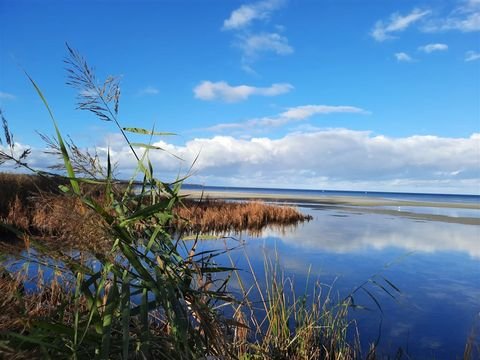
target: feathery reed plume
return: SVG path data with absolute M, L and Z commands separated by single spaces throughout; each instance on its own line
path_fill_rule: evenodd
M 25 165 L 25 161 L 28 156 L 31 152 L 31 149 L 27 148 L 17 157 L 15 155 L 15 144 L 13 134 L 9 128 L 8 122 L 4 115 L 3 111 L 0 107 L 0 117 L 2 122 L 4 141 L 0 135 L 0 145 L 3 145 L 5 141 L 5 143 L 8 148 L 8 153 L 0 147 L 0 165 L 8 161 L 13 161 L 16 167 L 19 167 Z

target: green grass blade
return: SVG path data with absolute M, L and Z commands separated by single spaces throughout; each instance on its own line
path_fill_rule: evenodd
M 78 271 L 76 278 L 75 292 L 74 311 L 74 343 L 73 341 L 74 347 L 74 352 L 76 351 L 78 343 L 79 330 L 80 308 L 81 283 L 82 283 L 83 278 L 83 274 L 79 272 Z
M 130 290 L 129 276 L 127 271 L 125 270 L 122 277 L 121 299 L 121 303 L 120 307 L 121 311 L 122 335 L 122 359 L 128 359 L 129 357 L 130 327 Z
M 110 352 L 110 348 L 112 336 L 111 329 L 112 331 L 112 324 L 114 317 L 114 312 L 117 306 L 117 301 L 119 294 L 116 282 L 116 276 L 114 276 L 112 282 L 107 298 L 107 302 L 104 310 L 102 323 L 102 336 L 101 359 L 109 359 Z
M 52 111 L 49 106 L 47 101 L 42 92 L 36 83 L 29 75 L 26 71 L 25 73 L 26 75 L 37 92 L 39 96 L 44 104 L 47 110 L 54 125 L 57 137 L 58 143 L 60 147 L 61 151 L 68 177 L 70 178 L 70 182 L 73 190 L 75 194 L 80 195 L 80 188 L 75 175 L 68 153 L 59 129 Z
M 161 147 L 149 144 L 141 143 L 131 143 L 131 145 L 135 147 L 139 147 L 152 150 L 160 150 L 165 151 L 165 149 Z
M 141 143 L 131 143 L 131 146 L 134 147 L 138 147 L 147 149 L 152 150 L 159 150 L 167 152 L 167 153 L 176 158 L 183 161 L 183 159 L 178 156 L 159 146 L 149 144 Z
M 141 332 L 141 350 L 144 356 L 147 358 L 150 350 L 149 337 L 148 309 L 148 289 L 144 287 L 142 294 L 142 298 L 140 307 L 141 313 L 140 311 Z

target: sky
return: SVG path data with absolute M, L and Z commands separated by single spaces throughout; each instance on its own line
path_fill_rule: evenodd
M 55 161 L 41 151 L 46 147 L 38 133 L 53 134 L 52 121 L 23 71 L 27 71 L 42 89 L 64 134 L 71 136 L 80 147 L 95 148 L 103 157 L 108 148 L 118 163 L 119 175 L 126 178 L 132 173 L 135 164 L 125 143 L 112 123 L 98 120 L 90 113 L 76 109 L 78 90 L 67 86 L 65 69 L 66 43 L 80 52 L 94 69 L 100 84 L 109 75 L 119 76 L 121 87 L 119 121 L 124 126 L 175 132 L 176 136 L 154 138 L 153 142 L 169 151 L 150 153 L 157 175 L 167 181 L 187 173 L 197 156 L 189 182 L 207 185 L 376 191 L 394 191 L 480 194 L 480 0 L 441 0 L 427 1 L 361 0 L 161 1 L 50 1 L 0 0 L 0 106 L 14 134 L 18 150 L 32 147 L 31 164 L 43 168 Z

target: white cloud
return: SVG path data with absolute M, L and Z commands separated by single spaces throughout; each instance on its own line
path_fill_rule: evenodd
M 284 1 L 282 0 L 265 0 L 252 4 L 242 5 L 241 7 L 233 11 L 228 19 L 224 20 L 223 29 L 227 30 L 238 29 L 243 28 L 249 25 L 252 21 L 257 20 L 264 20 L 269 18 L 272 11 L 276 10 L 283 5 Z
M 195 175 L 189 182 L 204 182 L 208 185 L 232 185 L 267 186 L 297 188 L 314 188 L 411 191 L 422 192 L 434 191 L 441 192 L 480 193 L 480 170 L 478 154 L 480 143 L 480 133 L 473 134 L 469 137 L 455 138 L 424 135 L 394 138 L 373 134 L 367 131 L 357 131 L 345 129 L 327 129 L 314 131 L 292 133 L 277 139 L 259 137 L 246 140 L 227 136 L 216 136 L 209 138 L 197 138 L 180 145 L 160 141 L 153 143 L 182 158 L 183 162 L 163 151 L 150 151 L 149 156 L 157 173 L 167 176 L 166 181 L 173 180 L 181 169 L 188 169 L 198 155 L 195 165 Z M 118 161 L 121 174 L 126 178 L 136 167 L 136 162 L 122 138 L 111 137 L 98 150 L 101 156 L 105 157 L 108 142 L 111 151 L 112 161 Z M 31 159 L 37 167 L 52 162 L 52 158 L 33 148 Z
M 218 124 L 207 129 L 213 131 L 220 131 L 240 129 L 245 130 L 254 128 L 257 130 L 260 128 L 281 126 L 290 123 L 305 120 L 315 115 L 323 115 L 337 113 L 349 113 L 368 114 L 368 112 L 360 108 L 352 106 L 340 106 L 318 105 L 304 105 L 290 108 L 283 112 L 275 116 L 269 117 L 254 118 L 242 122 L 232 123 L 226 123 Z
M 293 89 L 293 85 L 285 83 L 273 84 L 269 87 L 257 87 L 245 85 L 232 86 L 223 81 L 218 82 L 204 81 L 193 89 L 196 98 L 203 100 L 220 100 L 228 102 L 236 102 L 245 100 L 252 95 L 267 96 L 275 96 L 287 93 Z
M 46 170 L 50 166 L 52 166 L 61 162 L 59 158 L 46 153 L 42 150 L 37 149 L 33 149 L 31 153 L 26 160 L 30 166 L 35 169 Z M 14 163 L 7 161 L 0 166 L 0 172 L 10 172 L 17 171 L 23 172 L 28 171 L 21 167 L 16 167 Z M 14 150 L 13 155 L 17 158 L 21 156 L 23 152 L 27 150 L 33 148 L 26 145 L 18 142 L 14 142 Z M 10 154 L 10 148 L 4 143 L 0 145 L 0 151 Z
M 394 55 L 398 62 L 413 62 L 415 61 L 411 56 L 404 52 L 398 52 L 400 53 L 395 53 Z
M 289 119 L 298 120 L 302 120 L 317 114 L 345 113 L 367 113 L 366 111 L 357 107 L 349 106 L 339 106 L 317 105 L 305 105 L 291 108 L 284 112 L 280 114 L 280 116 Z
M 450 31 L 454 30 L 464 32 L 469 32 L 480 31 L 480 1 L 476 0 L 468 0 L 466 1 L 462 1 L 460 5 L 456 7 L 446 16 L 432 19 L 423 26 L 422 30 L 428 32 L 435 32 Z
M 340 227 L 337 218 L 330 216 L 322 216 L 322 221 L 317 221 L 310 222 L 286 234 L 274 228 L 268 228 L 262 232 L 262 237 L 275 237 L 293 246 L 332 252 L 337 253 L 349 253 L 371 249 L 399 248 L 407 252 L 413 251 L 418 252 L 464 252 L 475 258 L 480 259 L 480 248 L 478 244 L 478 230 L 476 226 L 464 226 L 460 227 L 456 224 L 434 221 L 415 221 L 399 216 L 395 220 L 387 224 L 381 221 L 373 222 L 366 226 L 364 216 L 349 216 L 348 221 L 348 227 Z M 320 238 L 318 234 L 324 234 Z
M 431 43 L 433 44 L 429 44 L 422 46 L 421 45 L 418 49 L 426 53 L 431 53 L 437 51 L 444 51 L 448 50 L 448 45 L 440 43 Z
M 422 10 L 417 8 L 412 10 L 409 14 L 403 16 L 397 13 L 391 14 L 389 21 L 385 22 L 380 20 L 376 22 L 374 27 L 371 32 L 371 36 L 377 41 L 383 41 L 394 38 L 396 37 L 391 34 L 400 32 L 406 30 L 409 26 L 423 18 L 432 12 L 429 10 Z
M 0 99 L 5 100 L 12 100 L 17 99 L 15 98 L 17 97 L 12 94 L 0 91 Z
M 284 5 L 287 0 L 264 0 L 254 3 L 243 5 L 232 12 L 229 18 L 224 21 L 223 30 L 233 30 L 234 34 L 234 38 L 233 45 L 240 49 L 242 53 L 241 66 L 244 71 L 250 74 L 257 74 L 251 65 L 256 61 L 264 54 L 288 55 L 293 53 L 294 49 L 289 43 L 288 38 L 282 34 L 285 30 L 285 27 L 279 24 L 275 24 L 269 27 L 274 31 L 263 29 L 260 31 L 252 25 L 257 20 L 261 20 L 265 22 L 270 19 L 271 13 Z
M 465 55 L 465 60 L 466 62 L 475 61 L 480 59 L 480 53 L 473 51 L 467 51 Z
M 277 186 L 320 188 L 357 188 L 360 184 L 364 190 L 372 190 L 381 185 L 383 190 L 400 188 L 421 191 L 443 188 L 450 192 L 469 192 L 478 193 L 480 189 L 480 171 L 478 153 L 480 142 L 480 132 L 464 138 L 455 138 L 417 135 L 400 138 L 392 138 L 371 133 L 367 131 L 357 131 L 345 129 L 329 129 L 309 132 L 291 133 L 279 139 L 260 138 L 240 139 L 229 136 L 217 136 L 210 138 L 199 138 L 188 141 L 183 145 L 173 145 L 162 141 L 155 144 L 184 159 L 183 167 L 187 169 L 199 153 L 199 157 L 195 165 L 197 180 L 202 179 L 211 184 L 238 185 L 247 181 L 252 186 Z M 165 152 L 150 152 L 150 158 L 157 172 L 176 174 L 181 166 L 179 161 Z M 129 148 L 118 143 L 111 145 L 113 159 L 120 160 L 120 169 L 135 169 L 135 161 L 128 156 Z
M 139 91 L 139 95 L 141 96 L 146 95 L 158 95 L 160 92 L 156 87 L 152 86 L 147 86 Z
M 280 55 L 288 55 L 293 53 L 294 49 L 290 46 L 286 37 L 276 33 L 261 33 L 257 34 L 252 34 L 239 36 L 237 45 L 243 52 L 244 56 L 244 60 L 251 61 L 257 58 L 259 54 L 271 52 Z
M 427 25 L 424 29 L 424 31 L 429 32 L 437 32 L 453 30 L 458 30 L 464 32 L 469 32 L 480 31 L 480 13 L 476 12 L 461 17 L 457 16 L 450 16 L 444 19 L 437 20 Z

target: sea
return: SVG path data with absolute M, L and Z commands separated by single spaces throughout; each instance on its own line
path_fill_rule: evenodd
M 220 250 L 228 249 L 227 253 L 215 259 L 219 265 L 235 266 L 238 270 L 245 288 L 250 289 L 249 298 L 256 306 L 256 316 L 262 319 L 262 297 L 259 292 L 266 289 L 265 264 L 275 264 L 286 281 L 286 287 L 294 291 L 286 296 L 291 300 L 305 296 L 307 304 L 312 304 L 314 292 L 322 294 L 321 301 L 328 299 L 331 304 L 352 296 L 356 306 L 349 311 L 349 340 L 353 340 L 358 333 L 360 346 L 365 357 L 372 343 L 376 346 L 378 358 L 403 359 L 462 359 L 467 344 L 477 345 L 477 356 L 480 348 L 480 195 L 463 195 L 381 192 L 279 189 L 183 185 L 184 190 L 196 190 L 253 193 L 269 195 L 290 195 L 304 198 L 308 196 L 363 197 L 396 200 L 395 206 L 378 206 L 374 212 L 363 206 L 323 206 L 289 199 L 289 204 L 312 216 L 313 220 L 289 227 L 268 227 L 259 233 L 252 234 L 247 232 L 224 234 L 214 239 L 200 240 L 197 251 Z M 228 289 L 240 298 L 243 296 L 240 284 L 233 276 Z M 428 206 L 415 206 L 411 201 L 428 202 Z M 414 215 L 443 215 L 437 218 Z M 258 282 L 258 287 L 254 286 L 254 279 Z M 440 205 L 448 202 L 448 207 Z
M 480 208 L 480 189 L 478 194 L 448 194 L 426 193 L 392 192 L 362 191 L 334 190 L 289 189 L 279 188 L 243 187 L 208 186 L 193 184 L 184 184 L 181 189 L 188 190 L 199 190 L 232 193 L 230 192 L 243 193 L 251 193 L 269 195 L 289 195 L 301 197 L 318 196 L 334 196 L 380 198 L 396 200 L 411 201 L 469 203 L 477 204 Z
M 251 193 L 270 195 L 323 196 L 350 196 L 389 199 L 408 202 L 408 206 L 379 207 L 390 210 L 397 209 L 409 212 L 405 217 L 391 212 L 371 211 L 363 207 L 319 206 L 310 203 L 292 202 L 302 212 L 312 216 L 314 220 L 289 228 L 267 228 L 259 234 L 236 233 L 217 240 L 207 240 L 202 243 L 202 250 L 225 248 L 232 249 L 229 254 L 219 261 L 229 265 L 233 262 L 239 268 L 247 288 L 253 284 L 252 270 L 262 289 L 266 288 L 264 272 L 266 262 L 276 261 L 285 278 L 292 282 L 296 298 L 305 295 L 311 299 L 314 287 L 319 285 L 335 299 L 340 300 L 352 295 L 358 308 L 350 310 L 349 318 L 352 323 L 349 335 L 352 340 L 358 332 L 362 349 L 365 355 L 371 344 L 376 344 L 379 355 L 389 359 L 403 353 L 402 359 L 462 359 L 467 343 L 480 345 L 480 196 L 439 194 L 284 189 L 213 187 L 186 185 L 183 189 Z M 443 215 L 443 221 L 433 218 L 412 216 L 411 214 Z M 262 298 L 253 286 L 250 296 L 260 304 Z M 241 295 L 240 286 L 232 282 L 231 290 Z M 428 202 L 429 207 L 412 205 L 411 201 Z M 436 207 L 434 203 L 450 203 L 449 207 Z M 460 217 L 470 219 L 469 224 L 458 221 Z

